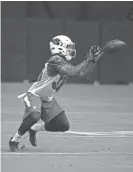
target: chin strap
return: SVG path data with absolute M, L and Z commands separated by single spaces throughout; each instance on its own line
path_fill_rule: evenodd
M 65 57 L 68 61 L 72 60 L 72 57 L 70 56 L 65 56 Z

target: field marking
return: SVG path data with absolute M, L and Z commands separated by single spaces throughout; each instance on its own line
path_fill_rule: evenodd
M 71 137 L 75 138 L 82 137 L 82 138 L 95 137 L 117 137 L 115 138 L 119 137 L 123 138 L 121 137 L 133 137 L 133 131 L 118 131 L 102 132 L 83 132 L 71 131 L 67 131 L 63 133 L 60 133 L 62 134 L 55 136 L 58 137 L 64 137 L 73 138 Z
M 81 139 L 85 138 L 83 139 L 92 138 L 133 138 L 133 136 L 129 135 L 130 136 L 124 135 L 122 136 L 63 136 L 66 138 L 83 138 Z M 64 137 L 62 136 L 54 136 L 58 138 Z
M 103 135 L 101 136 L 114 135 L 133 135 L 133 131 L 117 131 L 103 132 L 83 132 L 71 131 L 67 131 L 64 133 L 78 135 L 93 136 L 100 136 Z
M 24 155 L 34 156 L 39 155 L 53 155 L 51 156 L 56 155 L 65 155 L 70 156 L 74 155 L 72 156 L 77 155 L 133 155 L 133 151 L 132 153 L 129 153 L 125 152 L 127 153 L 122 152 L 124 153 L 120 152 L 1 152 L 0 154 L 3 155 L 19 155 L 17 156 Z
M 89 135 L 91 136 L 87 135 L 68 135 L 70 136 L 66 135 L 63 136 L 59 135 L 54 136 L 56 137 L 59 138 L 57 137 L 62 138 L 60 137 L 69 138 L 87 138 L 85 139 L 90 138 L 126 138 L 124 137 L 129 138 L 133 138 L 133 135 L 111 135 L 113 136 L 109 135 Z
M 66 114 L 85 114 L 92 115 L 97 114 L 101 115 L 104 114 L 102 115 L 109 114 L 115 115 L 115 114 L 119 115 L 124 114 L 129 115 L 133 115 L 133 112 L 104 112 L 106 111 L 102 112 L 93 112 L 95 111 L 89 112 L 91 111 L 87 112 L 88 111 L 84 112 L 86 111 L 66 111 Z M 1 115 L 3 113 L 4 114 L 8 114 L 12 115 L 16 114 L 20 115 L 18 114 L 24 114 L 24 112 L 9 111 L 4 111 L 2 112 L 1 110 Z

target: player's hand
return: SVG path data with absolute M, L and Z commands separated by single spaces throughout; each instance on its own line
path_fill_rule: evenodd
M 102 48 L 99 47 L 101 46 L 98 46 L 94 45 L 93 47 L 92 45 L 89 51 L 89 53 L 88 51 L 86 57 L 87 61 L 95 63 L 99 60 L 100 56 L 103 54 Z

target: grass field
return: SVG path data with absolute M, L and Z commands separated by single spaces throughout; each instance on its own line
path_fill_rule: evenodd
M 18 95 L 26 91 L 30 84 L 6 83 L 2 83 L 2 98 L 1 96 L 2 103 L 1 126 L 1 154 L 2 172 L 45 172 L 87 172 L 133 172 L 133 86 L 113 86 L 108 85 L 104 86 L 82 85 L 65 85 L 57 95 L 55 96 L 60 105 L 65 109 L 71 126 L 70 131 L 78 132 L 77 134 L 67 133 L 58 133 L 42 132 L 38 133 L 38 146 L 34 148 L 29 143 L 27 138 L 21 140 L 21 144 L 25 144 L 26 148 L 17 153 L 13 153 L 9 151 L 8 144 L 9 139 L 16 131 L 22 119 L 24 106 L 17 98 Z

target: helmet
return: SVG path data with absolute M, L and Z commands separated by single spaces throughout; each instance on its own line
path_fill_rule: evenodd
M 75 58 L 76 54 L 75 43 L 73 43 L 71 39 L 68 37 L 64 35 L 59 35 L 55 37 L 50 41 L 50 48 L 51 54 L 59 54 L 63 56 L 68 60 L 72 60 L 70 59 Z

